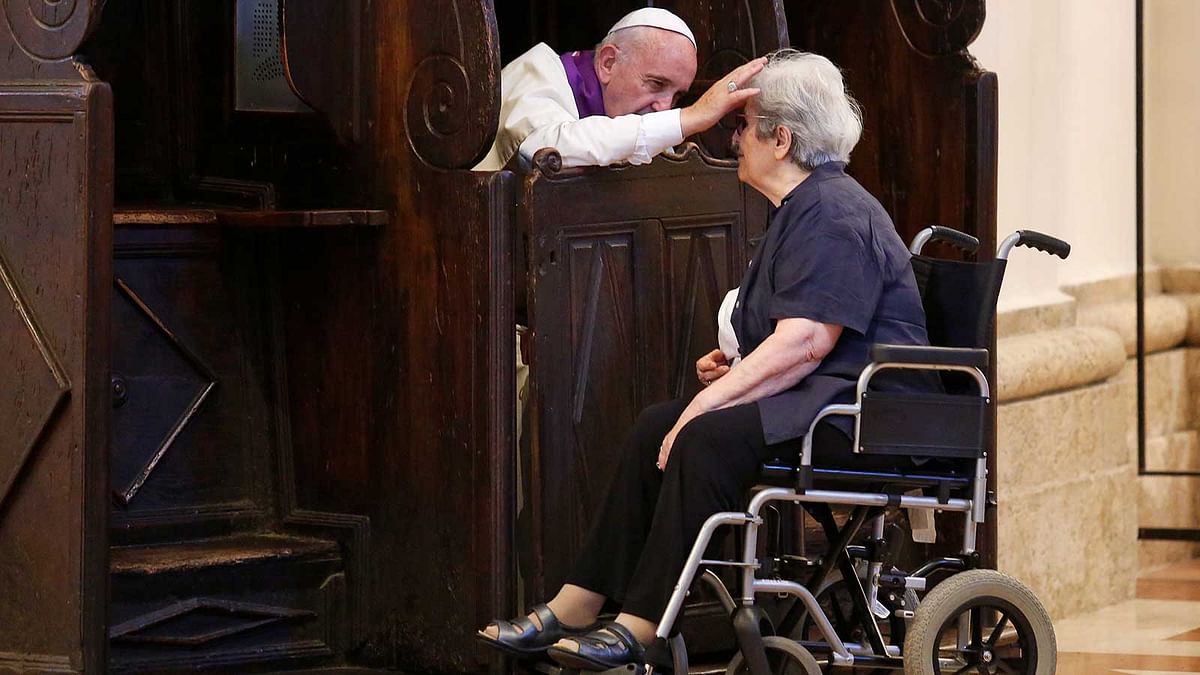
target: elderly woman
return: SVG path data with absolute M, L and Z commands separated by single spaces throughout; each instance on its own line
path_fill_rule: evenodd
M 846 91 L 839 70 L 823 56 L 787 50 L 772 54 L 767 64 L 748 84 L 760 92 L 747 103 L 734 138 L 739 158 L 738 178 L 766 196 L 777 209 L 739 288 L 731 292 L 718 318 L 723 345 L 697 361 L 697 375 L 705 386 L 694 398 L 657 404 L 643 411 L 627 439 L 622 460 L 571 577 L 554 598 L 522 619 L 494 622 L 478 634 L 483 641 L 514 655 L 531 655 L 546 650 L 552 658 L 569 667 L 600 670 L 638 661 L 662 614 L 695 536 L 711 513 L 739 509 L 764 459 L 797 455 L 802 438 L 816 414 L 826 404 L 848 400 L 873 343 L 928 345 L 923 310 L 906 248 L 881 204 L 844 171 L 863 126 L 857 107 Z M 835 418 L 837 422 L 817 427 L 814 464 L 890 468 L 895 459 L 852 455 L 849 418 Z M 623 611 L 605 627 L 592 626 L 607 599 L 620 604 Z M 892 379 L 889 388 L 923 389 L 929 381 Z

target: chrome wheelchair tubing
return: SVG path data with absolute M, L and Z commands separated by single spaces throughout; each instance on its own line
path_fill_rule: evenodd
M 856 399 L 861 400 L 863 394 L 867 392 L 867 388 L 874 375 L 883 370 L 892 369 L 952 371 L 963 372 L 971 375 L 978 385 L 981 397 L 990 397 L 990 388 L 985 375 L 977 367 L 952 365 L 913 363 L 873 362 L 867 366 L 859 376 L 856 389 Z
M 998 248 L 996 259 L 1001 260 L 1007 260 L 1011 251 L 1021 239 L 1022 232 L 1018 230 L 1007 236 L 1002 242 Z
M 974 480 L 972 499 L 974 503 L 974 509 L 972 515 L 975 523 L 984 523 L 986 505 L 987 465 L 987 453 L 985 452 L 982 457 L 977 459 Z
M 913 239 L 910 245 L 909 250 L 912 255 L 919 255 L 925 244 L 932 238 L 934 231 L 932 227 L 927 227 L 920 231 Z
M 791 594 L 804 604 L 812 620 L 829 645 L 834 665 L 848 666 L 854 664 L 854 655 L 850 652 L 837 634 L 827 616 L 821 608 L 812 592 L 799 583 L 777 579 L 762 579 L 753 581 L 750 590 L 751 595 L 759 593 Z
M 711 570 L 705 570 L 701 575 L 701 579 L 715 594 L 719 602 L 725 610 L 727 614 L 731 614 L 736 608 L 736 603 L 725 585 L 717 575 Z
M 856 400 L 861 401 L 868 388 L 871 379 L 879 372 L 890 369 L 952 371 L 965 373 L 972 376 L 979 388 L 981 398 L 990 398 L 990 388 L 985 375 L 978 368 L 965 366 L 912 363 L 872 362 L 860 375 L 856 387 Z M 852 448 L 853 453 L 862 453 L 862 448 L 859 441 L 861 437 L 861 416 L 857 410 L 855 415 L 854 436 Z
M 787 499 L 798 502 L 814 502 L 841 505 L 852 505 L 886 507 L 894 495 L 878 493 L 814 490 L 809 490 L 802 494 L 781 488 L 791 494 Z M 901 495 L 898 506 L 902 508 L 918 508 L 970 513 L 973 507 L 972 499 L 951 499 L 944 503 L 939 502 L 936 497 L 924 497 Z
M 827 417 L 836 415 L 851 416 L 856 417 L 856 431 L 854 441 L 854 447 L 858 446 L 857 425 L 857 418 L 860 412 L 860 406 L 856 404 L 832 404 L 821 409 L 810 425 L 808 432 L 803 439 L 800 466 L 805 467 L 811 466 L 812 460 L 812 440 L 817 425 Z
M 890 612 L 879 602 L 879 579 L 882 569 L 882 562 L 869 562 L 867 577 L 868 591 L 867 600 L 869 609 L 876 618 L 884 619 L 890 616 Z M 884 515 L 882 514 L 874 519 L 872 525 L 872 537 L 877 542 L 883 538 L 885 523 Z
M 695 575 L 701 564 L 704 553 L 716 529 L 724 525 L 762 524 L 756 513 L 740 512 L 719 512 L 709 517 L 703 525 L 695 541 L 665 610 L 659 622 L 656 634 L 657 638 L 667 638 L 679 613 Z M 748 568 L 748 572 L 753 579 L 754 568 Z M 754 554 L 753 549 L 749 555 L 752 563 Z

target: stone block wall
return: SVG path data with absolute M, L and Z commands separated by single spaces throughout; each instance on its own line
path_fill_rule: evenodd
M 1200 527 L 1200 478 L 1137 476 L 1136 315 L 1132 278 L 1071 289 L 1072 301 L 1003 314 L 1000 318 L 998 352 L 998 451 L 997 456 L 999 568 L 1029 583 L 1055 617 L 1085 611 L 1132 597 L 1139 568 L 1190 558 L 1199 552 L 1193 543 L 1137 542 L 1138 527 Z M 1147 364 L 1147 466 L 1157 468 L 1200 468 L 1197 432 L 1200 427 L 1200 270 L 1166 270 L 1149 278 L 1146 310 Z

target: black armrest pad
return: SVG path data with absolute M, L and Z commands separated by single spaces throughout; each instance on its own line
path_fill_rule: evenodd
M 885 363 L 948 365 L 980 368 L 985 369 L 988 364 L 989 354 L 987 349 L 938 347 L 903 345 L 873 344 L 870 354 L 873 363 Z

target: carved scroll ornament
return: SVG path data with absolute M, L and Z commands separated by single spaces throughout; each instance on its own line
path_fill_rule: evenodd
M 465 168 L 475 155 L 474 145 L 457 138 L 463 131 L 470 106 L 471 82 L 461 61 L 448 55 L 437 55 L 426 58 L 417 66 L 408 95 L 406 117 L 410 137 L 417 152 L 427 163 L 443 168 Z
M 977 37 L 983 25 L 986 13 L 984 0 L 891 0 L 892 9 L 908 43 L 917 51 L 928 56 L 941 56 L 961 52 Z
M 23 50 L 36 58 L 49 61 L 58 60 L 72 56 L 97 24 L 106 0 L 0 0 L 9 26 L 14 37 Z
M 499 59 L 498 34 L 491 2 L 451 0 L 435 3 L 421 3 L 426 11 L 437 10 L 437 17 L 422 17 L 422 9 L 417 9 L 414 25 L 438 26 L 440 30 L 428 31 L 415 37 L 419 39 L 433 38 L 424 58 L 417 64 L 409 82 L 405 106 L 405 122 L 412 145 L 418 156 L 430 166 L 447 169 L 470 168 L 487 152 L 495 136 L 499 113 Z

